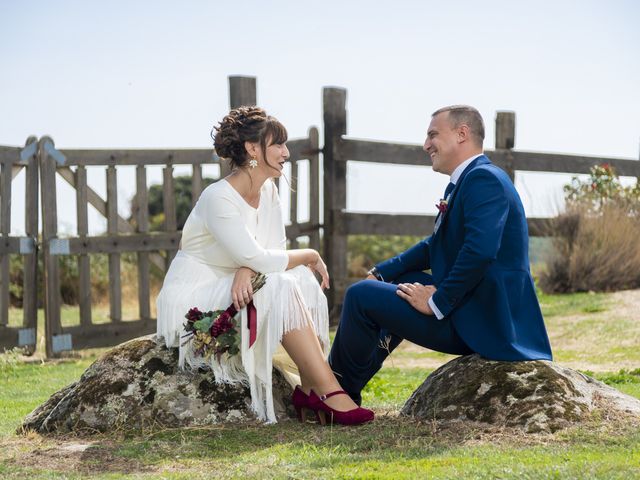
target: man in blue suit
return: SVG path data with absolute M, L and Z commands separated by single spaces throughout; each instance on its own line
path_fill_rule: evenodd
M 467 106 L 450 106 L 433 113 L 423 148 L 432 160 L 433 170 L 450 176 L 450 182 L 440 203 L 433 234 L 406 251 L 375 266 L 366 279 L 351 286 L 346 292 L 340 324 L 328 359 L 342 386 L 358 404 L 361 400 L 360 391 L 381 367 L 384 360 L 403 339 L 436 351 L 461 355 L 476 353 L 488 359 L 507 361 L 552 359 L 551 349 L 529 268 L 527 223 L 521 201 L 509 177 L 483 154 L 484 126 L 482 118 L 475 108 Z

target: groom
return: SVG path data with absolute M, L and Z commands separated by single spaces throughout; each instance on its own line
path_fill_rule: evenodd
M 513 361 L 553 358 L 529 268 L 527 223 L 521 201 L 509 177 L 483 154 L 484 124 L 479 112 L 471 106 L 449 106 L 433 112 L 423 148 L 432 159 L 433 170 L 450 176 L 450 182 L 440 203 L 433 234 L 406 251 L 375 266 L 365 280 L 355 283 L 346 291 L 339 327 L 328 359 L 342 386 L 358 404 L 361 400 L 360 391 L 380 368 L 384 360 L 403 339 L 433 350 L 458 355 L 475 353 L 492 360 Z

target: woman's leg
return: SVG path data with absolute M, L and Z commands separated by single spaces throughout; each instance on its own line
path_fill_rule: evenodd
M 302 329 L 291 330 L 282 337 L 282 345 L 297 366 L 301 377 L 302 389 L 308 394 L 311 388 L 319 395 L 342 389 L 331 369 L 323 356 L 320 344 L 313 328 L 309 326 Z M 327 405 L 339 411 L 347 411 L 358 407 L 348 395 L 337 395 L 324 400 Z

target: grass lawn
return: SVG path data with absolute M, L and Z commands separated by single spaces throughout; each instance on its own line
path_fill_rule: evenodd
M 83 478 L 89 475 L 105 478 L 359 478 L 521 478 L 526 479 L 605 478 L 640 479 L 640 427 L 612 419 L 548 435 L 529 435 L 507 430 L 470 425 L 445 428 L 436 424 L 415 422 L 398 416 L 397 411 L 430 371 L 452 358 L 406 344 L 395 352 L 364 392 L 364 403 L 376 410 L 378 417 L 374 423 L 357 428 L 326 427 L 289 421 L 273 425 L 230 426 L 154 431 L 139 433 L 116 432 L 90 437 L 42 437 L 38 435 L 16 436 L 13 432 L 25 415 L 60 388 L 76 380 L 101 351 L 86 351 L 74 358 L 51 362 L 27 362 L 13 354 L 0 355 L 0 478 Z M 640 398 L 640 291 L 609 294 L 557 296 L 541 295 L 540 299 L 557 362 L 584 371 L 629 394 Z

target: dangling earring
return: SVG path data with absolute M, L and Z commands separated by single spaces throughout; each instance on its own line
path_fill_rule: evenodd
M 253 169 L 257 167 L 258 163 L 257 159 L 255 158 L 251 158 L 249 162 L 249 167 Z

